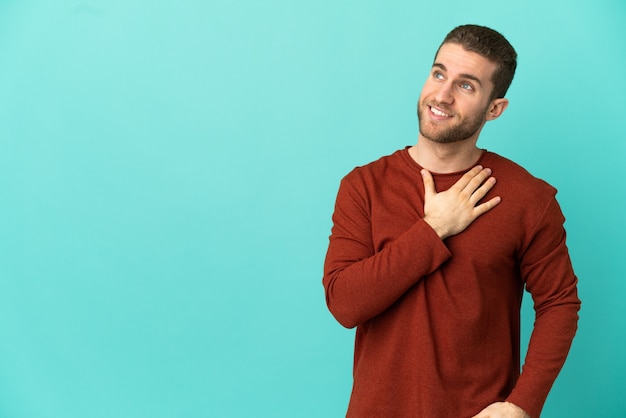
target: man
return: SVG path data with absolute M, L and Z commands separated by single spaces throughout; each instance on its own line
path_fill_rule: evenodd
M 555 197 L 556 190 L 507 159 L 477 147 L 477 140 L 485 122 L 498 118 L 509 104 L 505 96 L 515 71 L 517 54 L 502 35 L 486 27 L 467 25 L 453 29 L 440 46 L 418 102 L 419 134 L 417 144 L 353 170 L 342 180 L 337 197 L 323 280 L 329 310 L 344 327 L 356 327 L 353 385 L 347 417 L 496 418 L 538 417 L 549 391 L 564 362 L 576 330 L 580 305 L 576 287 L 577 283 L 565 242 L 564 219 Z M 536 318 L 523 369 L 520 374 L 520 308 L 524 287 L 533 297 Z

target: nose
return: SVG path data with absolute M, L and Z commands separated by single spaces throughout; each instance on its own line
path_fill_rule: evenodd
M 453 87 L 452 83 L 446 82 L 439 85 L 435 95 L 435 98 L 439 103 L 452 104 L 454 100 Z

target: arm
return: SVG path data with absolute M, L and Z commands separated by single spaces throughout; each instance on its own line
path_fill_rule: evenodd
M 353 327 L 383 312 L 422 278 L 439 268 L 451 255 L 442 240 L 463 230 L 475 219 L 499 203 L 498 197 L 479 205 L 478 201 L 493 187 L 495 180 L 484 181 L 490 176 L 490 170 L 477 167 L 467 172 L 450 190 L 436 194 L 432 177 L 426 170 L 422 172 L 425 190 L 424 218 L 418 220 L 407 230 L 379 251 L 375 250 L 373 241 L 369 207 L 371 203 L 367 201 L 365 188 L 356 187 L 344 178 L 338 194 L 333 219 L 333 227 L 326 259 L 323 282 L 326 294 L 327 305 L 337 320 L 346 327 Z
M 514 388 L 507 401 L 518 405 L 533 417 L 538 417 L 551 387 L 564 363 L 577 328 L 578 312 L 580 308 L 580 301 L 577 295 L 577 279 L 573 271 L 565 242 L 564 219 L 556 200 L 552 199 L 529 238 L 521 256 L 520 265 L 521 274 L 526 283 L 526 289 L 532 294 L 536 315 L 535 322 L 522 372 Z

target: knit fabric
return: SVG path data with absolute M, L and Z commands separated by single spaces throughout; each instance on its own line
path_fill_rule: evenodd
M 518 165 L 494 153 L 484 151 L 478 163 L 493 170 L 497 183 L 482 201 L 498 195 L 503 199 L 500 204 L 474 221 L 465 231 L 442 241 L 423 219 L 424 191 L 419 165 L 412 159 L 405 148 L 365 166 L 356 168 L 342 180 L 337 197 L 323 280 L 329 310 L 342 325 L 356 330 L 352 392 L 347 417 L 470 418 L 492 402 L 507 400 L 519 406 L 534 418 L 539 416 L 547 395 L 565 360 L 576 330 L 580 304 L 576 289 L 577 279 L 572 268 L 565 241 L 564 218 L 555 197 L 556 189 L 534 177 Z M 532 296 L 536 313 L 535 323 L 523 369 L 520 375 L 520 310 L 524 287 Z M 437 191 L 448 190 L 464 173 L 434 174 Z

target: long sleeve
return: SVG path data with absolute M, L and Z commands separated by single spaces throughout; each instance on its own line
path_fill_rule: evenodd
M 375 248 L 372 236 L 372 213 L 377 211 L 376 202 L 367 199 L 375 192 L 375 185 L 368 185 L 357 176 L 353 174 L 342 181 L 336 201 L 331 237 L 325 263 L 323 283 L 325 288 L 327 305 L 334 316 L 343 326 L 351 328 L 370 319 L 385 310 L 422 278 L 435 270 L 450 257 L 450 252 L 429 225 L 416 215 L 405 231 L 379 249 Z M 388 223 L 393 226 L 394 220 L 389 219 Z M 391 206 L 396 203 L 388 202 Z
M 549 391 L 566 359 L 573 338 L 576 332 L 580 302 L 577 295 L 577 279 L 573 271 L 565 242 L 564 219 L 556 200 L 552 199 L 535 228 L 530 233 L 521 258 L 520 270 L 528 292 L 532 295 L 536 317 L 535 322 L 522 372 L 508 400 L 524 409 L 534 418 L 538 418 Z
M 565 360 L 576 329 L 579 302 L 576 291 L 576 281 L 565 244 L 564 219 L 555 198 L 555 189 L 510 161 L 490 152 L 483 153 L 479 163 L 492 169 L 498 182 L 484 199 L 499 195 L 502 199 L 498 206 L 478 218 L 461 233 L 442 241 L 424 219 L 424 189 L 419 167 L 405 149 L 354 170 L 342 180 L 337 196 L 323 279 L 327 306 L 337 320 L 346 327 L 356 327 L 353 375 L 354 379 L 347 417 L 373 416 L 458 418 L 473 416 L 493 402 L 508 400 L 538 418 L 548 393 Z M 534 297 L 536 321 L 525 364 L 520 374 L 520 310 L 524 287 Z M 436 191 L 448 190 L 465 172 L 434 174 Z

